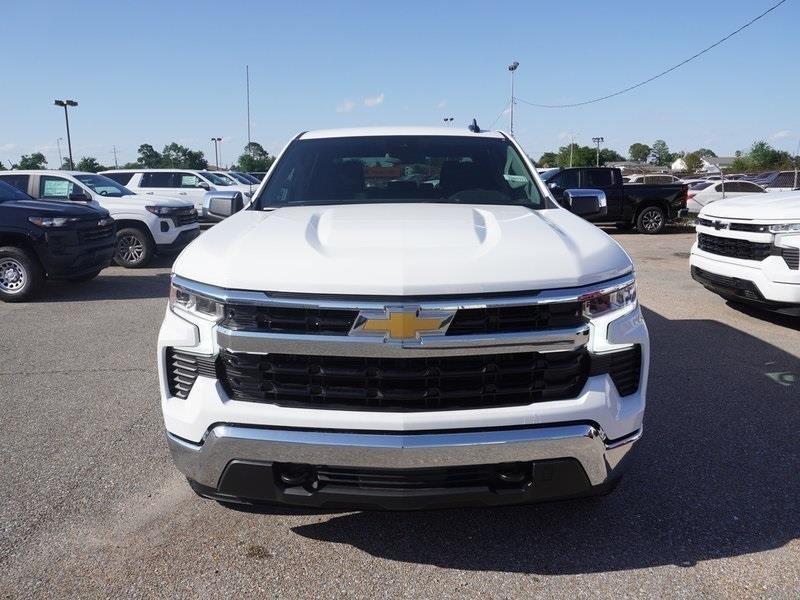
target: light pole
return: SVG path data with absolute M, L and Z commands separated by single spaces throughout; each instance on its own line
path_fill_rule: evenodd
M 442 119 L 444 120 L 445 126 L 451 125 L 454 119 L 453 117 L 446 117 Z
M 71 141 L 68 116 L 68 107 L 74 107 L 78 106 L 78 102 L 73 100 L 60 100 L 56 99 L 53 104 L 64 108 L 67 138 L 70 166 L 70 170 L 75 170 L 71 146 Z
M 63 161 L 60 144 L 62 140 L 63 142 L 63 138 L 59 137 L 58 139 L 57 137 L 57 144 L 59 160 L 59 169 L 63 169 Z
M 604 137 L 593 137 L 592 140 L 596 145 L 596 166 L 600 167 L 599 166 L 599 162 L 600 144 L 604 141 Z
M 514 106 L 515 102 L 514 89 L 515 72 L 519 66 L 519 62 L 514 61 L 507 67 L 511 74 L 511 90 L 510 123 L 510 133 L 513 137 L 514 113 Z
M 215 165 L 217 169 L 218 170 L 222 170 L 220 169 L 219 160 L 219 156 L 218 143 L 222 141 L 222 137 L 212 137 L 210 140 L 214 142 L 215 156 Z

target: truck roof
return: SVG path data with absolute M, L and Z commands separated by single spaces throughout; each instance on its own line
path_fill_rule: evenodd
M 297 139 L 315 139 L 349 137 L 390 136 L 450 136 L 496 138 L 504 138 L 505 134 L 500 131 L 483 131 L 475 134 L 466 127 L 461 128 L 429 126 L 395 126 L 393 127 L 371 127 L 324 129 L 305 132 L 299 135 Z
M 8 174 L 12 173 L 30 175 L 36 174 L 41 175 L 67 175 L 71 176 L 78 175 L 95 175 L 96 173 L 77 171 L 72 171 L 53 169 L 42 169 L 20 170 L 13 169 L 11 170 L 3 171 L 2 173 Z

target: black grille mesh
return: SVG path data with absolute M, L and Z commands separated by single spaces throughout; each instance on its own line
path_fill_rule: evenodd
M 625 396 L 635 393 L 639 388 L 641 369 L 641 346 L 636 345 L 627 350 L 602 354 L 593 355 L 591 373 L 593 375 L 608 373 L 615 385 L 620 396 Z
M 589 372 L 589 354 L 583 350 L 575 352 L 545 353 L 519 353 L 473 356 L 397 358 L 318 356 L 274 354 L 262 355 L 221 352 L 219 363 L 220 378 L 229 396 L 236 400 L 262 402 L 295 407 L 351 410 L 406 411 L 447 410 L 522 405 L 540 401 L 573 398 L 581 391 Z
M 471 334 L 523 332 L 557 328 L 567 328 L 579 326 L 584 323 L 581 302 L 535 305 L 509 306 L 467 309 L 459 309 L 447 331 L 447 336 Z
M 698 247 L 702 250 L 714 254 L 747 260 L 759 261 L 763 260 L 772 254 L 772 243 L 761 243 L 731 238 L 726 238 L 700 233 L 698 236 Z
M 782 248 L 782 255 L 789 268 L 795 270 L 800 270 L 800 249 L 796 248 Z

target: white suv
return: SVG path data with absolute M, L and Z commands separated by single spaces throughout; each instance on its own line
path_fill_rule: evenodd
M 710 290 L 733 302 L 745 303 L 786 314 L 800 316 L 800 192 L 771 192 L 737 197 L 712 203 L 702 208 L 697 221 L 697 239 L 692 248 L 690 260 L 692 277 Z
M 226 218 L 180 255 L 174 264 L 169 304 L 157 343 L 163 417 L 174 461 L 200 495 L 230 502 L 406 509 L 455 505 L 520 503 L 608 492 L 619 478 L 624 457 L 642 433 L 650 339 L 637 301 L 633 262 L 617 242 L 578 215 L 600 216 L 606 207 L 603 191 L 566 190 L 563 209 L 553 198 L 519 145 L 507 134 L 436 128 L 382 128 L 303 132 L 286 147 L 249 206 L 233 215 L 237 198 L 220 199 L 211 209 Z
M 250 198 L 257 186 L 235 183 L 229 178 L 220 176 L 211 171 L 184 169 L 140 169 L 138 170 L 109 170 L 101 173 L 139 194 L 155 194 L 187 200 L 193 204 L 201 219 L 207 219 L 211 218 L 208 212 L 206 191 L 240 191 L 246 200 Z
M 95 202 L 108 211 L 115 221 L 117 229 L 117 246 L 113 260 L 119 265 L 128 268 L 136 268 L 146 266 L 155 254 L 177 253 L 200 234 L 197 211 L 186 201 L 168 197 L 139 195 L 105 176 L 86 172 L 51 170 L 32 170 L 28 171 L 0 171 L 0 180 L 10 184 L 33 197 L 43 200 Z

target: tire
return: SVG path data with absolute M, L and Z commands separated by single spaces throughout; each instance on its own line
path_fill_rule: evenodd
M 647 206 L 638 213 L 636 220 L 636 227 L 639 233 L 651 235 L 661 233 L 666 225 L 666 215 L 663 209 L 657 206 Z
M 101 270 L 99 270 L 94 272 L 80 276 L 76 277 L 71 277 L 67 278 L 68 281 L 77 283 L 80 282 L 84 282 L 89 281 L 95 278 L 100 274 Z
M 627 221 L 623 222 L 616 222 L 615 225 L 616 229 L 620 230 L 621 231 L 629 231 L 634 228 L 633 227 L 633 223 Z
M 44 282 L 44 271 L 33 253 L 23 248 L 9 246 L 0 248 L 0 300 L 7 302 L 20 302 L 28 300 L 38 292 Z
M 117 244 L 114 256 L 114 262 L 118 265 L 125 268 L 139 268 L 144 266 L 149 263 L 154 254 L 154 245 L 148 232 L 135 227 L 127 227 L 117 231 Z

